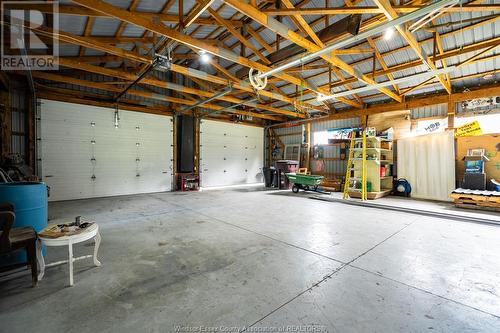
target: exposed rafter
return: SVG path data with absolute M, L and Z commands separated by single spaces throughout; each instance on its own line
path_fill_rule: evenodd
M 375 6 L 368 6 L 358 7 L 351 6 L 347 7 L 338 7 L 334 8 L 330 7 L 316 8 L 305 8 L 299 9 L 287 7 L 285 8 L 279 8 L 262 10 L 263 13 L 274 16 L 315 15 L 335 15 L 358 14 L 376 14 L 385 13 L 385 10 Z M 460 12 L 477 12 L 500 11 L 500 5 L 492 4 L 490 5 L 466 5 L 461 7 L 452 7 L 442 10 L 449 13 Z M 404 13 L 408 13 L 421 8 L 423 6 L 405 5 L 400 5 L 398 6 L 392 6 L 395 12 L 400 14 Z
M 225 2 L 237 10 L 253 19 L 260 24 L 270 29 L 270 30 L 304 48 L 310 52 L 316 52 L 322 49 L 321 47 L 313 43 L 294 32 L 288 29 L 285 25 L 269 16 L 268 15 L 257 10 L 253 7 L 245 3 L 238 0 L 225 0 Z M 341 69 L 350 75 L 355 77 L 368 84 L 376 84 L 373 80 L 346 63 L 336 56 L 326 54 L 321 56 L 324 60 Z M 390 90 L 386 88 L 380 88 L 379 90 L 396 101 L 401 101 L 401 97 Z
M 370 4 L 361 4 L 362 0 L 345 0 L 343 7 L 333 7 L 329 0 L 322 2 L 281 0 L 277 1 L 205 0 L 188 1 L 168 0 L 156 10 L 143 11 L 140 0 L 132 0 L 122 4 L 105 0 L 74 0 L 72 4 L 59 4 L 60 15 L 84 16 L 83 25 L 74 30 L 64 26 L 57 32 L 25 22 L 48 45 L 56 37 L 61 43 L 77 45 L 80 49 L 69 57 L 62 51 L 59 73 L 36 72 L 34 76 L 44 97 L 54 93 L 55 98 L 64 99 L 64 95 L 74 101 L 95 98 L 96 103 L 105 104 L 137 78 L 142 69 L 153 64 L 153 46 L 159 54 L 168 48 L 173 61 L 169 74 L 158 79 L 159 68 L 150 72 L 150 76 L 128 91 L 121 105 L 151 113 L 151 102 L 163 114 L 179 110 L 215 95 L 229 85 L 233 87 L 232 92 L 202 106 L 210 112 L 220 113 L 216 118 L 227 119 L 234 113 L 273 122 L 285 121 L 290 118 L 308 118 L 310 112 L 335 112 L 334 118 L 372 114 L 383 107 L 371 105 L 376 98 L 391 107 L 408 107 L 407 101 L 433 86 L 437 92 L 445 89 L 448 95 L 487 74 L 498 79 L 498 71 L 489 65 L 499 57 L 500 37 L 478 36 L 477 34 L 491 27 L 497 29 L 499 18 L 500 5 L 479 0 L 474 0 L 462 5 L 444 9 L 450 20 L 433 20 L 423 27 L 428 38 L 407 31 L 405 25 L 396 28 L 407 44 L 396 48 L 381 41 L 382 36 L 373 36 L 356 44 L 288 69 L 269 79 L 267 90 L 256 92 L 246 80 L 249 67 L 265 72 L 290 60 L 300 52 L 307 54 L 349 37 L 348 30 L 335 28 L 341 33 L 324 34 L 328 27 L 346 21 L 334 15 L 352 15 L 352 19 L 374 14 L 355 26 L 362 32 L 427 5 L 432 0 L 411 0 L 404 2 L 389 0 L 375 0 Z M 430 70 L 452 66 L 458 68 L 453 72 L 410 83 L 382 87 L 370 94 L 362 93 L 341 99 L 326 107 L 316 102 L 316 95 L 335 93 L 359 88 L 358 83 L 369 85 L 422 71 L 422 63 Z M 116 30 L 96 33 L 94 22 L 102 19 L 113 20 Z M 458 48 L 450 50 L 450 40 L 460 39 L 461 32 L 475 33 L 475 40 L 467 40 Z M 17 8 L 28 8 L 50 13 L 53 7 L 48 4 L 32 4 L 27 2 L 16 4 Z M 60 88 L 63 82 L 87 88 L 82 90 Z M 131 25 L 144 29 L 142 35 L 128 34 Z M 210 60 L 199 61 L 202 50 L 214 55 Z M 475 13 L 473 18 L 458 19 L 460 13 Z M 484 64 L 488 70 L 481 72 L 470 64 Z M 246 104 L 245 111 L 227 108 Z M 103 76 L 103 82 L 91 82 L 96 75 Z M 289 40 L 295 48 L 295 53 L 288 52 Z M 87 50 L 95 50 L 106 54 L 97 56 Z M 228 16 L 228 6 L 237 10 Z M 441 101 L 437 94 L 430 102 Z M 275 56 L 278 49 L 282 50 L 279 57 Z M 289 20 L 282 20 L 282 16 L 289 16 Z M 94 88 L 99 94 L 90 93 Z M 418 103 L 427 103 L 427 98 Z M 115 78 L 107 82 L 106 77 Z

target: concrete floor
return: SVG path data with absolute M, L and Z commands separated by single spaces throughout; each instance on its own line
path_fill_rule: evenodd
M 415 332 L 430 331 L 453 332 L 500 332 L 500 227 L 440 219 L 308 199 L 306 194 L 294 195 L 290 192 L 262 191 L 250 187 L 194 193 L 165 193 L 51 203 L 49 213 L 53 222 L 71 220 L 78 214 L 94 219 L 99 223 L 103 240 L 100 253 L 102 267 L 93 267 L 91 261 L 80 261 L 75 264 L 75 287 L 68 287 L 67 266 L 49 268 L 38 287 L 30 288 L 29 274 L 0 283 L 0 332 L 184 332 L 216 331 L 235 332 L 245 327 L 250 332 Z M 47 262 L 66 257 L 65 248 L 49 248 Z M 76 255 L 92 251 L 92 243 L 76 245 Z

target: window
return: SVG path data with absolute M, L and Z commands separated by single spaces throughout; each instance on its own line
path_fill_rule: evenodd
M 317 145 L 328 144 L 328 131 L 318 131 L 313 133 L 313 139 L 314 145 Z

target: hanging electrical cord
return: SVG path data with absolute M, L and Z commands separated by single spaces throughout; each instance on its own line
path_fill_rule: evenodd
M 91 180 L 94 181 L 95 181 L 96 178 L 95 173 L 96 166 L 95 147 L 96 142 L 95 137 L 95 128 L 96 124 L 93 120 L 90 124 L 92 129 L 91 149 L 91 156 L 90 160 L 91 164 Z
M 140 161 L 141 163 L 140 154 L 140 145 L 141 147 L 140 140 L 140 126 L 137 125 L 136 128 L 136 161 L 136 177 L 140 177 Z

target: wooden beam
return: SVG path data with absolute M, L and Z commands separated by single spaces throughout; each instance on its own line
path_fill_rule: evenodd
M 88 17 L 86 23 L 85 29 L 83 35 L 83 36 L 87 37 L 90 36 L 92 31 L 95 20 L 95 17 Z M 81 46 L 79 50 L 79 55 L 82 56 L 84 55 L 85 51 L 85 47 Z
M 32 73 L 35 78 L 48 80 L 56 82 L 70 83 L 70 84 L 102 90 L 116 93 L 120 93 L 123 89 L 100 83 L 79 79 L 67 76 L 37 71 Z M 162 95 L 157 93 L 147 92 L 140 90 L 131 89 L 126 93 L 129 95 L 166 102 L 189 106 L 197 103 L 197 101 L 183 99 Z M 250 115 L 258 118 L 276 121 L 281 121 L 285 119 L 283 118 L 254 112 L 239 112 L 238 110 L 234 110 L 230 113 L 245 115 Z M 222 110 L 224 107 L 215 104 L 207 103 L 202 107 L 213 110 Z
M 197 3 L 196 3 L 195 7 L 192 11 L 187 17 L 185 21 L 185 26 L 188 27 L 195 22 L 202 13 L 207 10 L 214 1 L 215 0 L 201 0 Z
M 24 21 L 25 27 L 39 34 L 46 36 L 58 38 L 59 41 L 78 45 L 97 50 L 138 62 L 151 64 L 153 60 L 149 57 L 141 55 L 135 52 L 125 50 L 96 40 L 92 37 L 79 36 L 66 32 L 60 30 L 56 33 L 47 27 L 40 27 L 28 21 Z M 33 26 L 37 28 L 32 28 Z
M 125 30 L 128 24 L 125 22 L 120 22 L 120 24 L 116 31 L 115 36 L 117 38 L 121 37 L 121 36 Z M 128 11 L 135 11 L 140 2 L 140 0 L 132 0 L 128 8 Z M 122 65 L 125 66 L 125 62 L 123 62 Z
M 74 44 L 96 49 L 105 52 L 128 59 L 151 65 L 152 61 L 150 58 L 131 51 L 127 51 L 116 47 L 95 41 L 92 37 L 83 37 L 74 35 L 61 31 L 55 36 L 62 41 L 66 41 Z M 227 85 L 229 82 L 223 79 L 194 69 L 190 69 L 174 64 L 172 64 L 171 70 L 178 73 L 213 82 L 217 82 L 223 85 Z M 267 91 L 260 91 L 261 95 L 283 101 L 292 104 L 296 102 L 286 96 Z M 254 93 L 253 89 L 248 83 L 238 80 L 235 84 L 235 88 Z M 47 29 L 44 29 L 42 33 L 51 32 Z
M 500 14 L 492 17 L 488 16 L 479 22 L 472 24 L 441 34 L 441 38 L 448 38 L 459 34 L 463 31 L 471 31 L 484 25 L 495 24 L 500 18 Z M 363 22 L 360 28 L 360 31 L 365 31 L 368 29 L 385 21 L 386 17 L 382 15 L 378 15 Z M 383 57 L 403 51 L 407 50 L 411 50 L 411 46 L 407 45 L 382 53 L 381 54 Z M 369 61 L 372 61 L 372 58 L 366 58 L 350 63 L 351 66 L 357 66 Z M 306 79 L 311 79 L 326 74 L 322 72 L 306 77 Z M 428 38 L 420 41 L 421 45 L 432 42 L 433 38 Z M 346 37 L 345 34 L 331 40 L 332 43 Z M 322 59 L 310 62 L 309 64 L 313 64 L 322 62 Z M 315 22 L 322 22 L 322 19 L 316 19 L 311 25 Z M 384 37 L 372 38 L 376 41 Z M 289 86 L 286 84 L 281 87 Z M 357 82 L 355 80 L 351 82 Z M 362 44 L 358 46 L 364 45 Z
M 380 53 L 377 48 L 375 43 L 372 38 L 368 38 L 369 45 L 375 50 L 374 55 L 383 69 L 387 71 L 388 67 L 385 61 Z M 393 86 L 395 90 L 398 94 L 400 94 L 400 90 L 396 84 L 393 85 Z M 390 73 L 388 73 L 387 76 L 390 80 L 395 80 L 394 76 Z M 345 78 L 343 81 L 345 82 Z
M 69 5 L 65 5 L 59 4 L 59 14 L 68 15 L 93 17 L 110 18 L 110 16 L 101 12 L 79 6 Z M 152 21 L 159 21 L 169 23 L 178 23 L 178 15 L 169 14 L 161 12 L 160 13 L 131 11 L 132 14 L 143 17 Z M 28 4 L 16 3 L 15 8 L 22 9 L 29 9 L 38 10 L 44 13 L 52 13 L 52 5 L 38 4 Z M 195 20 L 195 24 L 207 26 L 220 26 L 215 20 L 211 19 L 199 18 L 199 17 Z M 239 28 L 242 24 L 242 22 L 238 20 L 231 20 L 232 25 Z M 174 3 L 176 1 L 170 1 L 170 3 Z
M 58 64 L 61 66 L 78 69 L 86 71 L 118 78 L 125 80 L 133 81 L 137 79 L 138 75 L 127 72 L 108 68 L 100 67 L 80 62 L 72 61 L 61 57 Z M 143 78 L 142 83 L 162 88 L 203 97 L 212 97 L 214 94 L 201 90 L 182 86 L 174 83 L 152 78 Z M 277 108 L 257 103 L 251 103 L 229 96 L 224 96 L 217 99 L 235 104 L 239 104 L 248 105 L 255 108 L 293 117 L 305 118 L 305 114 L 300 114 L 295 112 Z
M 37 97 L 44 99 L 59 101 L 64 102 L 105 107 L 116 109 L 116 103 L 112 103 L 107 101 L 96 100 L 95 98 L 84 98 L 71 96 L 67 94 L 67 92 L 56 93 L 48 89 L 37 89 Z M 153 107 L 137 106 L 120 103 L 119 105 L 119 109 L 160 115 L 171 116 L 173 113 L 166 111 L 159 111 L 157 107 Z
M 89 63 L 95 63 L 99 64 L 102 63 L 113 62 L 122 61 L 124 57 L 121 57 L 113 55 L 106 55 L 102 56 L 82 56 L 64 57 L 71 60 Z
M 300 46 L 311 52 L 316 52 L 321 50 L 321 47 L 313 43 L 291 30 L 285 25 L 264 13 L 257 10 L 253 7 L 244 2 L 237 0 L 225 0 L 226 3 L 235 9 L 246 15 L 265 27 Z M 377 84 L 373 80 L 335 56 L 325 54 L 320 57 L 349 74 L 368 84 Z M 381 88 L 378 90 L 397 101 L 401 101 L 401 97 L 396 94 L 387 88 Z
M 114 36 L 92 36 L 93 39 L 102 43 L 113 44 L 111 45 L 118 44 L 130 44 L 137 43 L 150 44 L 154 43 L 154 39 L 155 38 L 146 36 L 144 37 L 130 37 L 122 36 L 118 37 Z
M 342 7 L 304 8 L 275 8 L 262 10 L 263 13 L 273 16 L 284 16 L 307 15 L 338 15 L 361 14 L 379 14 L 384 13 L 384 10 L 376 6 L 364 6 L 362 7 Z M 492 4 L 487 5 L 468 5 L 446 8 L 442 11 L 450 13 L 471 12 L 485 12 L 500 11 L 500 5 Z M 409 13 L 424 7 L 422 6 L 402 5 L 404 6 L 392 6 L 396 13 Z
M 341 112 L 319 119 L 320 120 L 312 118 L 304 121 L 307 122 L 320 122 L 338 119 L 345 119 L 357 117 L 362 117 L 387 112 L 405 110 L 410 110 L 415 108 L 440 104 L 455 103 L 478 98 L 482 98 L 500 95 L 500 85 L 495 86 L 485 87 L 460 93 L 446 94 L 436 94 L 416 97 L 400 103 L 396 102 L 388 103 L 382 103 L 378 105 L 371 105 L 360 109 Z M 288 127 L 287 123 L 283 123 L 283 127 Z
M 453 102 L 450 96 L 448 103 L 447 104 L 447 110 L 448 126 L 448 130 L 454 130 L 454 124 L 456 109 L 456 102 Z
M 456 56 L 460 55 L 464 55 L 468 53 L 498 45 L 500 44 L 500 36 L 491 40 L 488 40 L 470 45 L 463 48 L 462 47 L 455 49 L 446 51 L 442 54 L 438 55 L 434 58 L 430 58 L 434 61 L 437 61 L 450 58 Z M 377 77 L 415 67 L 422 63 L 418 60 L 402 64 L 393 66 L 385 70 L 376 71 L 375 77 Z M 355 82 L 357 80 L 349 78 L 344 82 L 335 82 L 332 87 L 341 86 L 347 83 Z M 371 76 L 371 74 L 367 74 Z
M 395 27 L 401 35 L 408 43 L 414 51 L 422 61 L 429 69 L 433 70 L 437 70 L 435 64 L 428 56 L 425 52 L 422 47 L 414 36 L 401 25 Z M 388 19 L 394 19 L 398 18 L 398 14 L 392 6 L 389 0 L 373 0 L 377 6 L 381 9 Z M 445 75 L 437 75 L 436 77 L 441 83 L 447 92 L 451 95 L 451 84 L 446 79 Z
M 124 10 L 106 3 L 100 0 L 74 0 L 73 2 L 92 9 L 145 28 L 158 34 L 163 35 L 192 48 L 203 50 L 214 55 L 250 68 L 254 68 L 264 72 L 272 69 L 267 66 L 251 60 L 247 58 L 239 56 L 228 50 L 211 45 L 201 40 L 196 39 L 190 36 L 143 18 L 144 17 L 134 15 Z M 315 91 L 315 89 L 307 85 L 302 80 L 288 74 L 282 73 L 277 76 L 284 80 L 299 86 L 305 86 L 310 90 Z M 358 104 L 346 99 L 346 103 Z
M 294 20 L 297 24 L 299 28 L 302 28 L 305 32 L 312 40 L 316 45 L 324 47 L 322 42 L 311 27 L 309 25 L 301 15 L 297 14 L 292 16 Z M 288 0 L 281 0 L 281 2 L 284 6 L 284 7 L 289 9 L 293 9 L 295 8 L 293 4 Z
M 235 29 L 231 25 L 231 23 L 222 18 L 216 11 L 209 7 L 208 11 L 213 18 L 221 25 L 225 27 L 228 31 L 244 45 L 254 52 L 260 59 L 264 64 L 270 64 L 270 61 L 251 43 L 248 39 L 243 36 Z
M 294 18 L 298 25 L 302 27 L 303 29 L 311 39 L 313 41 L 321 48 L 324 48 L 325 46 L 321 39 L 318 37 L 314 31 L 304 19 L 299 15 L 295 15 Z M 345 80 L 345 78 L 341 71 L 337 67 L 333 67 L 334 72 L 341 80 Z M 289 0 L 281 0 L 284 6 L 288 8 L 295 8 Z M 353 95 L 357 100 L 362 106 L 363 101 L 357 94 Z M 352 89 L 352 85 L 347 85 L 347 89 Z M 331 93 L 331 89 L 329 86 L 328 89 L 329 94 Z
M 266 51 L 270 53 L 274 52 L 274 48 L 267 43 L 260 35 L 259 33 L 252 29 L 253 28 L 249 25 L 246 26 L 247 31 L 259 44 L 263 46 Z

